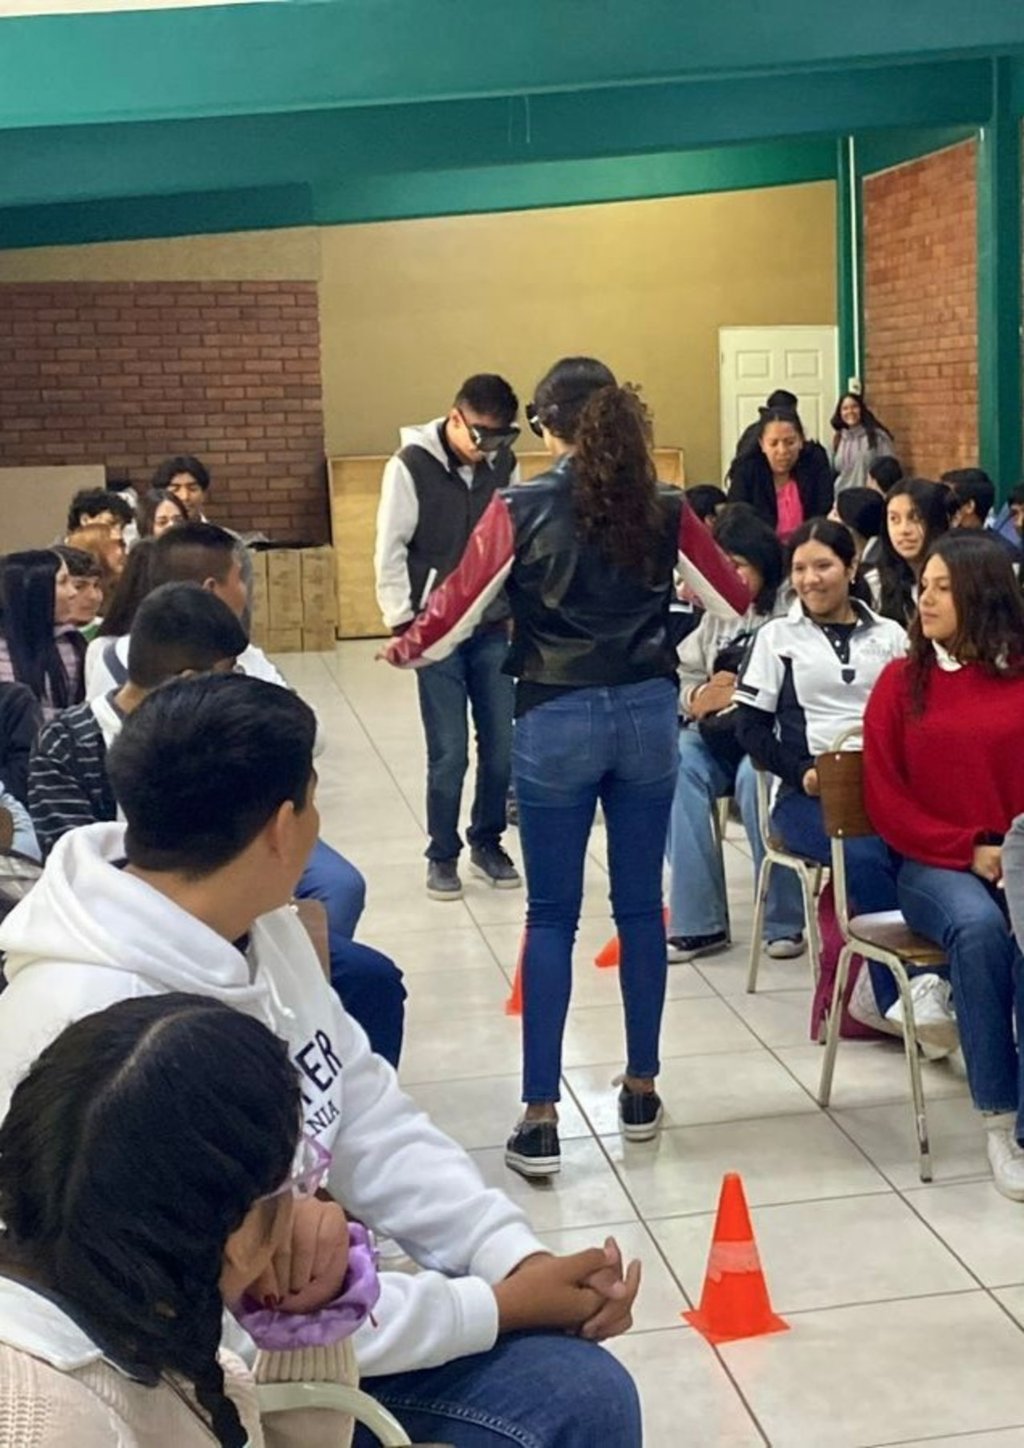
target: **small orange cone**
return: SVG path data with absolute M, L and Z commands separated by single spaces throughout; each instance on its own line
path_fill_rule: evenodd
M 618 935 L 615 935 L 600 949 L 594 958 L 594 965 L 599 968 L 617 967 L 620 963 L 620 941 Z M 665 924 L 668 924 L 668 910 L 664 909 L 663 914 Z
M 772 1312 L 740 1176 L 734 1172 L 724 1176 L 700 1306 L 696 1311 L 687 1311 L 682 1314 L 712 1345 L 788 1330 L 789 1324 Z
M 526 935 L 525 930 L 521 937 L 511 993 L 505 1004 L 505 1014 L 511 1016 L 522 1016 L 522 972 Z

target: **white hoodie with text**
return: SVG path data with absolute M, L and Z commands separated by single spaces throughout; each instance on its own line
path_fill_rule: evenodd
M 492 1347 L 499 1319 L 492 1287 L 528 1255 L 545 1250 L 520 1210 L 500 1191 L 485 1186 L 471 1159 L 401 1092 L 392 1066 L 371 1051 L 363 1030 L 347 1015 L 325 978 L 307 934 L 290 908 L 273 911 L 254 922 L 244 953 L 147 884 L 123 870 L 123 825 L 104 823 L 74 830 L 57 842 L 39 882 L 0 926 L 8 988 L 0 997 L 0 1119 L 6 1112 L 12 1090 L 42 1049 L 69 1023 L 122 999 L 180 990 L 217 998 L 261 1020 L 287 1042 L 302 1083 L 305 1129 L 333 1153 L 329 1190 L 344 1208 L 396 1242 L 426 1270 L 416 1275 L 384 1272 L 375 1325 L 366 1323 L 355 1339 L 361 1374 L 367 1376 L 425 1368 Z

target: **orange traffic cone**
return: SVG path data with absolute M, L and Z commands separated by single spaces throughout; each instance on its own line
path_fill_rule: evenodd
M 521 937 L 515 970 L 514 979 L 511 993 L 504 1006 L 505 1014 L 511 1016 L 522 1016 L 522 968 L 526 937 L 525 930 Z
M 594 965 L 599 968 L 617 967 L 620 963 L 620 943 L 618 935 L 615 935 L 600 949 L 594 958 Z M 668 922 L 668 910 L 664 909 L 663 916 L 666 926 Z
M 787 1330 L 790 1325 L 772 1312 L 740 1176 L 734 1172 L 724 1176 L 700 1306 L 696 1311 L 687 1311 L 682 1314 L 712 1345 Z

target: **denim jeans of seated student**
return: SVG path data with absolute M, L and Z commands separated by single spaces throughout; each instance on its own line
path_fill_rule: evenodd
M 366 887 L 364 877 L 354 865 L 320 838 L 318 838 L 295 891 L 296 898 L 318 900 L 324 904 L 330 929 L 351 940 L 365 905 Z
M 445 660 L 416 670 L 419 702 L 427 750 L 427 825 L 429 840 L 426 856 L 432 860 L 455 860 L 463 847 L 458 828 L 463 786 L 469 759 L 469 712 L 476 735 L 477 762 L 476 784 L 468 838 L 470 846 L 485 847 L 498 844 L 506 826 L 506 797 L 509 783 L 514 704 L 514 679 L 501 671 L 508 654 L 508 638 L 503 628 L 479 628 Z
M 848 891 L 852 911 L 870 913 L 898 909 L 896 877 L 899 860 L 878 836 L 847 840 L 844 846 Z M 831 857 L 830 841 L 825 832 L 820 800 L 795 792 L 782 795 L 773 812 L 772 822 L 787 849 L 806 858 L 828 864 Z M 884 966 L 868 961 L 877 1008 L 884 1014 L 898 998 L 898 992 L 891 974 Z
M 365 1031 L 372 1049 L 398 1069 L 404 1032 L 405 989 L 402 972 L 388 956 L 370 946 L 352 940 L 329 928 L 328 939 L 331 983 L 345 1010 Z
M 576 1338 L 540 1332 L 505 1336 L 488 1352 L 461 1358 L 437 1368 L 363 1379 L 361 1386 L 398 1417 L 412 1441 L 449 1443 L 455 1448 L 642 1448 L 641 1416 L 636 1387 L 628 1371 L 602 1346 Z M 376 1448 L 377 1439 L 365 1429 L 357 1427 L 352 1448 Z
M 1014 1021 L 1024 1023 L 1024 961 L 1007 919 L 1005 895 L 971 872 L 935 868 L 904 859 L 898 874 L 898 902 L 910 927 L 943 947 L 948 956 L 960 1037 L 973 1103 L 981 1111 L 1018 1113 L 1017 1138 L 1024 1142 L 1024 1068 L 1014 1035 Z
M 558 1101 L 563 1030 L 571 992 L 573 948 L 582 899 L 585 856 L 598 798 L 602 803 L 606 827 L 612 909 L 621 943 L 620 986 L 624 1002 L 628 1075 L 654 1078 L 659 1068 L 658 1049 L 666 980 L 666 947 L 662 908 L 662 862 L 676 775 L 676 698 L 674 684 L 662 678 L 618 687 L 576 689 L 525 713 L 515 724 L 513 766 L 528 895 L 523 977 L 524 1102 Z
M 756 774 L 749 758 L 744 758 L 735 774 L 716 759 L 693 725 L 679 729 L 678 748 L 679 761 L 666 853 L 671 868 L 668 936 L 675 937 L 710 935 L 727 930 L 726 884 L 721 851 L 712 819 L 716 800 L 731 794 L 735 796 L 751 848 L 755 883 L 764 853 L 758 828 Z M 776 867 L 770 872 L 764 924 L 765 941 L 797 936 L 804 930 L 804 914 L 799 879 L 792 870 Z

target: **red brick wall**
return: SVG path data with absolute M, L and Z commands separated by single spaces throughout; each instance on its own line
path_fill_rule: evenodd
M 260 529 L 277 538 L 322 541 L 328 537 L 317 289 L 313 282 L 63 283 L 0 285 L 0 464 L 14 466 L 99 462 L 130 475 L 136 486 L 144 486 L 156 462 L 170 453 L 189 452 L 203 459 L 212 474 L 210 517 L 241 530 Z
M 865 391 L 872 409 L 895 434 L 897 455 L 914 474 L 934 478 L 951 467 L 977 465 L 977 364 L 975 143 L 971 141 L 864 180 L 866 359 Z

